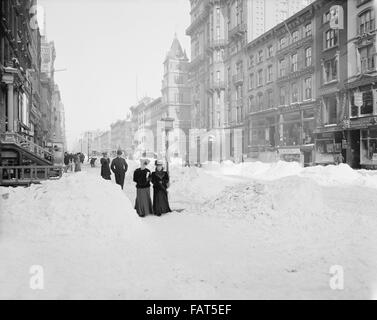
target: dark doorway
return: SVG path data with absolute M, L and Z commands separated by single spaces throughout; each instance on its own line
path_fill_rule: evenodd
M 213 151 L 212 153 L 213 147 L 213 141 L 210 137 L 208 140 L 208 161 L 213 161 Z
M 350 132 L 350 141 L 351 155 L 351 159 L 350 166 L 355 169 L 359 169 L 361 168 L 360 161 L 360 130 L 353 130 L 351 131 Z
M 276 131 L 275 127 L 274 125 L 269 127 L 269 142 L 272 147 L 275 147 Z
M 306 151 L 302 154 L 304 154 L 304 167 L 307 167 L 312 165 L 313 161 L 312 152 L 310 151 Z

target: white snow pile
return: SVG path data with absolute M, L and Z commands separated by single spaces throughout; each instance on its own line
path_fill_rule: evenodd
M 48 236 L 53 234 L 62 236 L 71 234 L 96 236 L 121 236 L 126 222 L 126 213 L 133 212 L 130 201 L 117 185 L 108 182 L 85 172 L 69 174 L 57 181 L 46 181 L 39 185 L 33 185 L 28 188 L 9 188 L 7 199 L 1 198 L 0 235 L 8 234 L 15 235 L 41 235 Z M 128 218 L 127 223 L 133 220 Z M 84 187 L 82 181 L 86 181 Z
M 341 193 L 337 188 L 347 188 L 352 195 L 359 188 L 366 188 L 371 190 L 359 199 L 357 195 L 352 201 L 363 201 L 367 194 L 375 192 L 370 188 L 377 188 L 377 172 L 362 170 L 358 171 L 352 170 L 348 165 L 302 168 L 298 163 L 281 161 L 276 163 L 253 162 L 238 164 L 228 162 L 220 164 L 207 164 L 205 168 L 173 168 L 172 173 L 173 184 L 170 193 L 171 199 L 189 199 L 185 210 L 196 214 L 205 214 L 209 216 L 244 220 L 259 224 L 261 228 L 267 228 L 273 225 L 285 226 L 287 230 L 295 228 L 302 230 L 310 228 L 319 228 L 343 221 L 348 224 L 354 218 L 347 220 L 340 218 L 353 210 L 354 203 L 350 206 L 346 201 L 340 202 L 343 197 Z M 369 211 L 369 206 L 359 206 L 357 214 L 364 210 Z M 344 203 L 345 208 L 340 211 L 339 207 Z M 330 193 L 335 195 L 329 197 Z
M 211 174 L 200 168 L 194 167 L 187 168 L 189 167 L 172 166 L 170 171 L 171 185 L 169 191 L 172 197 L 179 198 L 182 202 L 184 199 L 192 201 L 193 200 L 201 202 L 211 199 L 225 189 L 226 185 L 221 177 Z
M 281 161 L 274 163 L 265 163 L 257 161 L 255 162 L 249 162 L 238 164 L 228 162 L 224 163 L 220 166 L 217 164 L 205 167 L 207 171 L 213 174 L 220 174 L 230 176 L 240 176 L 247 178 L 258 180 L 266 180 L 270 181 L 292 176 L 297 176 L 309 178 L 324 186 L 351 185 L 356 185 L 374 188 L 377 188 L 377 172 L 365 170 L 354 170 L 346 164 L 323 166 L 318 166 L 303 168 L 298 162 L 287 162 Z

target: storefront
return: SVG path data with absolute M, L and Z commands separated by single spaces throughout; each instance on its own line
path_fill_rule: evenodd
M 276 115 L 270 113 L 268 114 L 262 114 L 253 116 L 249 123 L 248 148 L 248 157 L 268 162 L 276 161 L 277 157 L 277 153 L 276 146 L 279 140 L 278 127 L 278 123 Z
M 377 85 L 374 83 L 370 83 L 370 78 L 361 78 L 361 79 L 353 83 L 349 86 L 350 118 L 347 125 L 347 136 L 349 147 L 348 153 L 349 157 L 347 163 L 353 168 L 364 168 L 377 169 L 377 153 L 376 149 L 377 135 Z
M 344 162 L 345 151 L 347 142 L 343 135 L 343 131 L 335 131 L 333 132 L 326 132 L 318 133 L 316 138 L 315 145 L 315 164 L 325 165 L 329 164 L 333 164 L 341 162 Z
M 268 114 L 254 115 L 250 121 L 249 136 L 249 156 L 264 161 L 274 161 L 278 160 L 299 162 L 304 165 L 313 165 L 313 160 L 315 117 L 314 107 L 311 105 L 302 106 L 298 105 L 297 106 L 285 108 Z
M 366 129 L 361 129 L 360 154 L 360 165 L 363 167 L 373 169 L 377 169 L 377 126 Z

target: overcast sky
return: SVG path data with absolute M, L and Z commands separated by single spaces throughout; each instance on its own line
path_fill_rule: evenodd
M 154 98 L 160 96 L 161 82 L 163 74 L 163 61 L 176 33 L 182 45 L 190 56 L 189 38 L 185 34 L 185 29 L 190 25 L 189 0 L 39 0 L 38 3 L 44 7 L 46 18 L 46 28 L 48 40 L 55 42 L 57 57 L 55 65 L 56 69 L 68 68 L 66 72 L 56 72 L 55 79 L 60 88 L 66 115 L 66 129 L 69 147 L 78 139 L 81 133 L 87 130 L 108 129 L 111 123 L 117 120 L 126 118 L 128 108 L 136 103 L 136 79 L 138 79 L 138 93 L 139 99 L 146 94 Z

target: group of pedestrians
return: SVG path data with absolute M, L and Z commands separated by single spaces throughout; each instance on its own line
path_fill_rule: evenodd
M 151 172 L 147 167 L 150 162 L 148 159 L 140 159 L 140 167 L 135 170 L 133 176 L 133 180 L 136 184 L 136 191 L 135 210 L 140 217 L 144 217 L 148 215 L 155 215 L 160 216 L 171 211 L 168 199 L 169 177 L 168 172 L 164 170 L 162 161 L 158 160 L 155 161 L 155 171 Z M 101 177 L 106 180 L 111 180 L 111 174 L 114 173 L 116 183 L 123 189 L 124 187 L 125 175 L 128 169 L 128 165 L 126 161 L 122 156 L 122 150 L 117 150 L 117 157 L 111 161 L 105 152 L 100 160 L 101 166 Z M 153 184 L 153 202 L 152 204 L 150 189 Z
M 80 172 L 81 170 L 81 163 L 82 165 L 85 159 L 85 155 L 82 153 L 71 153 L 65 152 L 64 155 L 64 172 L 67 173 L 68 171 L 75 172 Z

